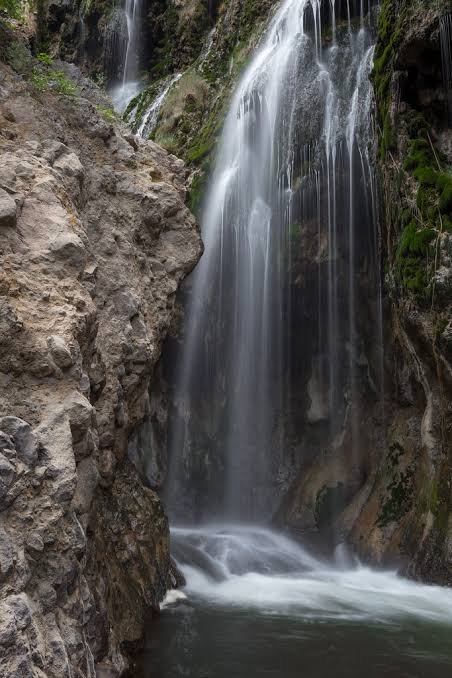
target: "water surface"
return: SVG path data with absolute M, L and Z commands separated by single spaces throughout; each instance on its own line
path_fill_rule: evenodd
M 257 678 L 269 676 L 281 678 L 378 678 L 382 676 L 394 678 L 449 678 L 452 674 L 452 589 L 423 585 L 403 579 L 394 572 L 375 571 L 342 554 L 333 564 L 316 558 L 298 544 L 283 536 L 261 528 L 217 527 L 175 530 L 173 534 L 174 550 L 187 578 L 186 598 L 164 606 L 159 618 L 151 624 L 141 665 L 143 676 L 159 678 Z

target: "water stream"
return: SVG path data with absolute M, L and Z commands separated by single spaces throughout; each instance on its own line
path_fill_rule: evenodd
M 308 382 L 310 422 L 325 421 L 331 445 L 346 424 L 350 432 L 348 453 L 351 465 L 360 457 L 359 390 L 364 354 L 363 324 L 369 324 L 382 361 L 382 328 L 378 240 L 378 198 L 373 168 L 372 93 L 370 82 L 376 2 L 284 0 L 276 11 L 231 100 L 202 214 L 205 254 L 188 284 L 183 346 L 177 366 L 176 401 L 170 422 L 169 472 L 166 499 L 172 523 L 190 525 L 172 529 L 172 551 L 188 582 L 183 591 L 168 593 L 159 622 L 152 625 L 141 667 L 145 676 L 215 678 L 368 676 L 447 678 L 451 667 L 452 591 L 409 582 L 392 572 L 370 570 L 339 547 L 333 559 L 319 557 L 289 537 L 264 528 L 279 505 L 278 480 L 284 465 L 287 439 L 284 420 L 296 365 L 294 346 L 294 292 L 309 299 L 312 319 L 296 331 L 310 333 L 308 373 L 295 376 Z M 298 259 L 310 249 L 311 286 L 296 284 Z M 383 389 L 382 376 L 374 391 Z
M 452 590 L 418 584 L 399 577 L 395 571 L 378 571 L 363 566 L 345 550 L 338 549 L 333 560 L 320 559 L 286 536 L 256 526 L 218 525 L 201 528 L 179 528 L 172 531 L 174 553 L 187 578 L 187 585 L 183 592 L 169 592 L 158 622 L 151 627 L 140 669 L 145 677 L 176 678 L 184 676 L 192 678 L 260 678 L 265 675 L 280 678 L 360 678 L 364 675 L 376 678 L 448 678 L 452 664 Z
M 124 112 L 130 100 L 138 94 L 142 87 L 138 81 L 138 77 L 140 53 L 140 36 L 141 24 L 143 21 L 143 0 L 125 0 L 124 14 L 125 22 L 125 34 L 123 43 L 124 45 L 121 56 L 121 63 L 122 81 L 114 87 L 111 93 L 115 109 L 122 113 Z
M 250 520 L 270 518 L 282 498 L 275 489 L 287 463 L 285 456 L 288 403 L 293 382 L 310 380 L 310 421 L 324 420 L 330 424 L 330 445 L 339 434 L 345 418 L 351 419 L 350 459 L 359 455 L 358 401 L 357 376 L 362 366 L 363 338 L 356 316 L 376 328 L 375 346 L 380 344 L 382 333 L 377 236 L 377 198 L 371 154 L 371 113 L 372 93 L 369 77 L 373 53 L 371 17 L 362 13 L 358 28 L 349 2 L 346 18 L 336 25 L 335 1 L 326 20 L 321 0 L 288 0 L 282 3 L 232 98 L 202 214 L 205 253 L 190 281 L 190 297 L 186 307 L 183 348 L 178 360 L 175 413 L 170 423 L 169 510 L 176 519 L 192 514 L 196 519 L 217 516 Z M 297 266 L 305 251 L 310 250 L 312 268 L 318 270 L 312 288 L 296 288 Z M 307 359 L 296 345 L 296 334 L 310 353 L 308 366 L 296 367 Z M 296 317 L 292 304 L 306 305 Z

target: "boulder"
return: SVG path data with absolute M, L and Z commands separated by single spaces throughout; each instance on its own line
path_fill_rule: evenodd
M 62 369 L 70 368 L 73 365 L 74 361 L 69 348 L 63 338 L 56 335 L 52 335 L 47 340 L 47 344 L 51 355 L 56 365 Z

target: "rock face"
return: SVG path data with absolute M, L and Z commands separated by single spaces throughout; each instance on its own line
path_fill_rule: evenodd
M 117 675 L 128 664 L 124 654 L 141 638 L 144 617 L 159 606 L 170 578 L 169 526 L 157 495 L 144 486 L 125 454 L 129 436 L 148 413 L 153 370 L 173 315 L 176 289 L 200 257 L 201 243 L 197 224 L 185 206 L 184 164 L 151 142 L 138 141 L 99 114 L 109 103 L 73 69 L 64 76 L 77 78 L 76 96 L 61 96 L 49 90 L 42 94 L 4 65 L 0 65 L 0 580 L 2 588 L 0 623 L 0 676 L 94 676 L 98 662 L 109 675 Z
M 389 328 L 392 344 L 392 370 L 394 389 L 388 415 L 387 449 L 378 466 L 372 489 L 351 534 L 352 539 L 366 557 L 379 561 L 397 553 L 404 558 L 410 573 L 429 581 L 450 583 L 452 579 L 451 539 L 452 527 L 451 483 L 452 437 L 452 359 L 451 328 L 452 230 L 451 130 L 448 120 L 441 60 L 440 22 L 452 5 L 447 2 L 411 2 L 407 0 L 385 0 L 381 9 L 373 75 L 380 128 L 379 143 L 383 201 L 385 209 L 384 253 L 387 263 L 386 287 L 391 305 Z

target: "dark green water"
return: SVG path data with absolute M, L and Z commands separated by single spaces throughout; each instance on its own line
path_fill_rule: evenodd
M 401 618 L 398 622 L 372 623 L 368 621 L 325 620 L 264 613 L 232 607 L 209 607 L 205 601 L 193 599 L 164 610 L 149 630 L 145 653 L 142 659 L 141 670 L 146 678 L 379 678 L 452 678 L 452 626 Z

